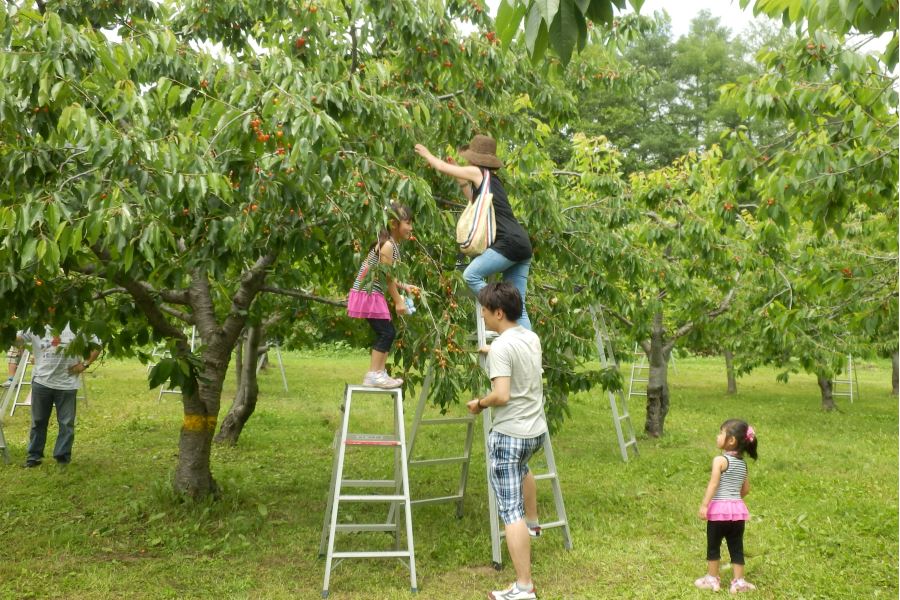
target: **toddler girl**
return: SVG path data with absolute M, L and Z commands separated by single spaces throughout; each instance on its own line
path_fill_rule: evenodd
M 721 540 L 726 540 L 732 564 L 734 577 L 731 582 L 730 593 L 755 590 L 755 586 L 744 579 L 743 537 L 745 524 L 749 516 L 743 497 L 750 491 L 746 464 L 743 457 L 745 453 L 757 460 L 757 441 L 754 429 L 742 420 L 731 419 L 724 422 L 716 439 L 717 448 L 722 449 L 723 454 L 713 459 L 711 476 L 702 502 L 698 512 L 700 518 L 707 520 L 707 552 L 708 574 L 696 580 L 696 587 L 716 591 L 720 590 L 719 567 Z
M 387 229 L 381 230 L 377 239 L 360 268 L 348 298 L 348 315 L 355 318 L 366 318 L 376 335 L 371 354 L 370 368 L 363 381 L 363 385 L 388 389 L 402 386 L 403 380 L 390 377 L 384 369 L 388 354 L 396 335 L 385 295 L 385 287 L 397 314 L 407 314 L 408 310 L 403 298 L 400 294 L 399 289 L 415 294 L 419 291 L 417 287 L 398 282 L 388 275 L 386 285 L 378 274 L 374 275 L 371 291 L 367 291 L 366 276 L 380 264 L 391 265 L 400 260 L 399 244 L 410 237 L 413 229 L 411 210 L 406 206 L 391 202 L 390 208 L 391 214 Z

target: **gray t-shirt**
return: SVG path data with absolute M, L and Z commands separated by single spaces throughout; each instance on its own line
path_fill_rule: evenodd
M 66 349 L 75 337 L 68 324 L 58 336 L 53 335 L 51 328 L 47 326 L 42 337 L 30 331 L 21 332 L 17 335 L 33 346 L 32 354 L 34 358 L 32 381 L 48 388 L 59 390 L 74 390 L 80 388 L 80 375 L 69 374 L 69 368 L 82 361 L 79 356 L 66 356 Z M 92 337 L 92 342 L 100 344 L 96 337 Z
M 517 438 L 533 438 L 544 434 L 548 431 L 543 408 L 542 365 L 542 354 L 540 341 L 537 335 L 521 326 L 515 326 L 505 331 L 492 342 L 487 362 L 489 376 L 492 380 L 497 377 L 510 377 L 510 397 L 506 406 L 492 408 L 493 430 Z

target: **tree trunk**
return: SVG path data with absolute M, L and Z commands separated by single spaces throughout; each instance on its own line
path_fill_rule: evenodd
M 730 349 L 726 349 L 724 353 L 726 365 L 727 381 L 727 394 L 732 395 L 737 393 L 736 381 L 733 361 L 734 357 L 733 353 Z
M 822 409 L 826 411 L 830 411 L 836 408 L 832 394 L 833 390 L 832 380 L 826 378 L 820 375 L 817 375 L 818 384 L 821 390 L 822 402 Z
M 218 434 L 215 438 L 216 443 L 226 443 L 232 446 L 236 445 L 243 428 L 255 409 L 258 397 L 258 383 L 256 375 L 256 367 L 259 349 L 259 342 L 262 336 L 262 327 L 258 325 L 252 325 L 247 328 L 246 340 L 243 345 L 242 360 L 239 378 L 239 385 L 232 405 L 222 423 Z
M 203 367 L 197 378 L 197 387 L 195 392 L 189 394 L 183 393 L 184 417 L 180 438 L 178 459 L 173 484 L 175 491 L 193 499 L 199 499 L 211 495 L 217 498 L 219 489 L 211 473 L 210 464 L 211 445 L 216 428 L 222 390 L 231 353 L 231 345 L 225 351 L 211 343 L 206 348 L 203 358 Z
M 892 355 L 892 391 L 893 395 L 897 396 L 900 391 L 898 388 L 898 376 L 900 376 L 900 366 L 898 366 L 898 352 L 894 352 Z
M 235 366 L 236 388 L 240 389 L 243 369 L 243 336 L 236 345 L 235 360 Z
M 667 381 L 667 357 L 663 347 L 662 313 L 657 313 L 654 318 L 651 334 L 649 360 L 649 372 L 647 388 L 647 403 L 645 431 L 649 437 L 661 437 L 664 432 L 664 424 L 669 408 L 669 391 Z
M 218 396 L 216 396 L 215 409 L 210 411 L 209 392 L 202 387 L 190 395 L 183 393 L 184 412 L 183 423 L 180 435 L 178 459 L 173 484 L 175 491 L 191 498 L 198 499 L 211 495 L 218 496 L 218 487 L 212 475 L 210 467 L 210 458 L 211 444 L 216 425 L 218 408 Z

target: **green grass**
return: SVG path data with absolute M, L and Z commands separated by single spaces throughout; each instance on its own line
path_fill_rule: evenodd
M 740 380 L 737 397 L 725 397 L 724 367 L 721 360 L 683 359 L 671 375 L 672 405 L 664 439 L 639 439 L 640 457 L 624 465 L 620 460 L 605 394 L 572 398 L 572 418 L 553 439 L 575 548 L 565 552 L 558 530 L 550 530 L 533 544 L 534 575 L 541 598 L 708 598 L 691 584 L 705 570 L 705 525 L 694 516 L 707 480 L 718 425 L 727 417 L 740 416 L 754 424 L 760 440 L 760 461 L 750 464 L 752 489 L 747 501 L 753 517 L 746 534 L 747 577 L 759 586 L 759 598 L 896 598 L 898 594 L 898 403 L 890 394 L 888 363 L 861 364 L 862 398 L 852 405 L 840 400 L 840 412 L 822 413 L 815 379 L 797 375 L 787 384 L 775 383 L 773 371 L 761 370 Z M 22 470 L 28 425 L 27 409 L 3 421 L 14 464 L 0 467 L 0 598 L 243 598 L 266 599 L 319 597 L 325 563 L 316 557 L 332 460 L 332 444 L 344 382 L 357 380 L 366 368 L 367 356 L 285 353 L 291 393 L 283 393 L 277 369 L 263 375 L 261 401 L 237 448 L 214 448 L 213 470 L 225 493 L 221 501 L 184 506 L 169 493 L 182 412 L 173 395 L 156 402 L 156 392 L 146 390 L 145 369 L 135 362 L 108 361 L 89 378 L 89 405 L 80 408 L 72 466 L 63 472 L 50 465 Z M 414 526 L 420 594 L 410 595 L 406 570 L 398 561 L 347 561 L 331 577 L 331 598 L 479 598 L 513 580 L 506 549 L 502 574 L 492 570 L 482 443 L 479 424 L 463 519 L 457 520 L 450 504 L 416 508 Z M 412 471 L 414 496 L 453 488 L 453 472 Z M 423 454 L 462 446 L 461 434 L 445 430 L 416 444 Z M 348 468 L 386 471 L 385 454 L 372 450 L 349 457 Z M 385 534 L 357 534 L 338 538 L 344 546 L 387 545 Z M 547 488 L 538 494 L 545 515 L 552 506 Z M 387 423 L 373 407 L 357 414 Z M 343 518 L 366 519 L 366 511 L 354 509 Z M 641 430 L 642 407 L 634 406 L 635 424 Z M 405 401 L 410 422 L 415 400 Z

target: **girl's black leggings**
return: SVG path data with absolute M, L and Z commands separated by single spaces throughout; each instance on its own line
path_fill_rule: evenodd
M 726 540 L 732 564 L 744 565 L 743 538 L 745 526 L 745 521 L 707 521 L 707 561 L 720 560 L 721 555 L 720 551 L 722 539 Z
M 377 351 L 387 353 L 390 349 L 393 342 L 396 336 L 396 331 L 390 319 L 376 319 L 368 318 L 368 322 L 376 334 L 376 338 L 373 345 L 373 349 Z

